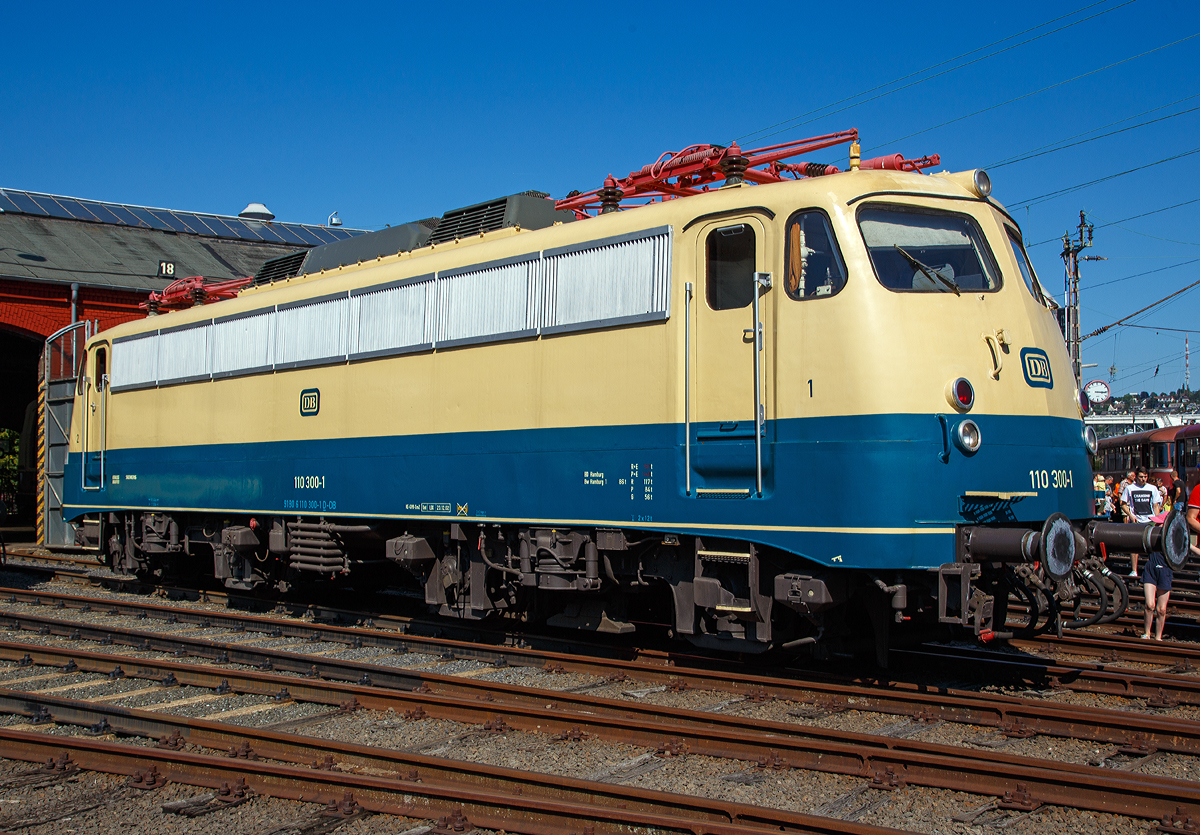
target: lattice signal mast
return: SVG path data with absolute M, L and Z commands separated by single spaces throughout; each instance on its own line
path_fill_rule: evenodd
M 619 180 L 610 174 L 601 188 L 586 192 L 574 191 L 555 203 L 558 210 L 572 210 L 579 219 L 619 210 L 623 199 L 642 198 L 646 203 L 706 193 L 721 179 L 724 186 L 752 183 L 761 184 L 840 173 L 841 169 L 833 165 L 811 162 L 783 163 L 784 159 L 812 153 L 843 143 L 849 143 L 849 169 L 914 171 L 940 164 L 940 156 L 936 153 L 912 161 L 897 153 L 861 161 L 857 128 L 845 131 L 744 151 L 735 143 L 729 146 L 699 144 L 690 146 L 677 152 L 666 152 L 655 161 Z

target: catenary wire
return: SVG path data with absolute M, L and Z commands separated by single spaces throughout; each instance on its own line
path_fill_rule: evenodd
M 1155 240 L 1189 246 L 1200 246 L 1200 243 L 1167 238 L 1156 236 L 1130 229 L 1120 225 L 1120 221 L 1119 222 L 1105 223 L 1104 226 L 1113 226 L 1133 234 L 1149 238 Z M 1090 217 L 1095 217 L 1099 220 L 1104 220 L 1090 212 L 1085 213 Z
M 962 121 L 1076 81 L 1138 59 L 1198 37 L 1200 32 L 1189 36 L 1073 77 L 1010 99 L 920 130 L 907 135 L 880 143 L 880 147 L 889 146 L 900 142 Z
M 819 118 L 824 118 L 918 85 L 963 68 L 1088 21 L 1131 4 L 1137 0 L 1128 0 L 1089 16 L 956 66 L 851 104 L 846 103 L 952 63 L 1093 8 L 1106 1 L 1101 0 L 1008 37 L 885 83 L 799 115 L 736 138 L 735 142 L 761 135 L 761 140 L 795 128 Z M 847 105 L 825 113 L 821 112 L 843 104 Z
M 1094 331 L 1085 336 L 1081 337 L 1080 342 L 1101 334 L 1112 328 L 1149 310 L 1173 299 L 1200 285 L 1200 279 L 1171 294 L 1151 304 L 1132 314 L 1130 314 L 1115 322 Z
M 1029 158 L 1038 152 L 1050 149 L 1055 149 L 1055 146 L 1073 147 L 1061 144 L 1072 140 L 1079 139 L 1095 132 L 1127 122 L 1191 100 L 1200 97 L 1200 92 L 1157 107 L 1093 128 L 1081 132 L 1032 149 L 1024 153 L 1005 158 L 997 162 L 988 164 L 985 168 L 992 169 Z
M 1185 333 L 1200 333 L 1200 329 L 1188 329 L 1153 326 L 1127 323 L 1123 323 L 1119 327 L 1125 327 L 1142 329 L 1160 331 L 1165 331 Z
M 1186 261 L 1153 270 L 1143 272 L 1121 278 L 1111 280 L 1088 286 L 1080 289 L 1091 290 L 1117 283 L 1160 272 L 1195 263 L 1200 262 L 1200 258 L 1195 258 Z
M 1169 206 L 1156 209 L 1136 215 L 1128 217 L 1118 221 L 1108 222 L 1099 225 L 1095 228 L 1103 228 L 1160 213 L 1200 202 L 1200 198 L 1193 199 Z M 1061 241 L 1061 237 L 1056 237 L 1030 244 L 1026 244 L 1026 249 L 1054 242 Z
M 1161 122 L 1194 112 L 1200 111 L 1200 107 L 1194 107 L 1182 111 L 1099 135 L 1056 147 L 1012 159 L 1008 161 L 986 166 L 990 170 L 1025 161 L 1071 148 L 1136 129 Z
M 1159 160 L 1079 184 L 1060 189 L 1023 201 L 1011 204 L 1010 208 L 1025 208 L 1114 179 L 1173 161 L 1185 158 L 1200 152 L 1200 146 L 1193 149 Z

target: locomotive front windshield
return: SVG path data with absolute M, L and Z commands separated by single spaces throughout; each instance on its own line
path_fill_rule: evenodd
M 859 225 L 878 279 L 887 289 L 898 292 L 961 293 L 999 290 L 1000 285 L 999 272 L 977 224 L 972 218 L 957 214 L 910 210 L 891 207 L 866 207 L 859 214 Z

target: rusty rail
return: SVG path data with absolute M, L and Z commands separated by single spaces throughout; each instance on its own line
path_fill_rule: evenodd
M 951 746 L 754 720 L 752 729 L 745 720 L 704 712 L 675 710 L 550 691 L 529 690 L 488 683 L 502 697 L 519 694 L 528 704 L 490 703 L 458 695 L 388 691 L 375 687 L 184 664 L 176 661 L 143 661 L 110 655 L 1 642 L 0 658 L 14 659 L 27 652 L 30 662 L 63 667 L 73 660 L 75 669 L 108 674 L 118 662 L 127 675 L 175 683 L 214 687 L 223 681 L 235 691 L 272 696 L 284 691 L 295 700 L 337 705 L 352 698 L 365 707 L 481 725 L 502 718 L 505 727 L 528 732 L 569 734 L 574 730 L 651 749 L 681 751 L 863 777 L 884 785 L 908 783 L 1000 797 L 1026 791 L 1041 802 L 1111 813 L 1162 816 L 1184 803 L 1200 811 L 1200 785 L 1191 782 L 1062 763 L 1053 763 L 996 753 L 984 754 Z M 438 677 L 449 685 L 463 682 L 452 677 Z
M 274 797 L 336 805 L 349 799 L 368 810 L 425 819 L 462 815 L 474 827 L 539 835 L 555 835 L 589 826 L 603 826 L 606 832 L 635 834 L 649 828 L 682 835 L 704 832 L 720 835 L 761 832 L 846 833 L 853 835 L 885 835 L 896 830 L 785 811 L 678 796 L 662 796 L 669 811 L 657 812 L 525 796 L 520 793 L 366 775 L 128 745 L 99 740 L 57 736 L 0 728 L 0 757 L 42 763 L 67 753 L 75 764 L 88 770 L 127 775 L 154 773 L 154 781 L 169 781 L 215 789 L 242 779 L 254 792 Z

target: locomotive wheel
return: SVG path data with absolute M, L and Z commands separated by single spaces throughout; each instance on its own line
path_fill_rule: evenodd
M 1124 579 L 1106 567 L 1097 573 L 1099 580 L 1109 594 L 1110 604 L 1110 610 L 1096 623 L 1111 623 L 1124 615 L 1127 609 L 1130 597 L 1128 587 Z
M 1064 627 L 1073 629 L 1086 627 L 1098 623 L 1107 613 L 1109 606 L 1109 596 L 1101 579 L 1092 571 L 1085 569 L 1078 569 L 1075 573 L 1075 578 L 1080 592 L 1072 602 L 1070 612 L 1075 619 L 1064 621 Z M 1098 602 L 1095 613 L 1087 617 L 1080 617 L 1086 597 L 1096 597 Z

